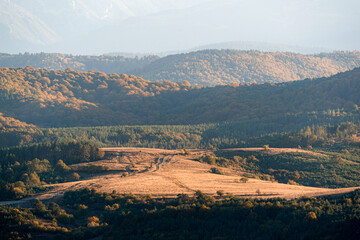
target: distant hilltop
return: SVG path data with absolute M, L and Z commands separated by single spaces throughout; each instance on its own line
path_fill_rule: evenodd
M 336 51 L 333 49 L 323 48 L 319 47 L 299 46 L 294 45 L 280 44 L 266 42 L 240 41 L 233 41 L 227 42 L 216 43 L 198 46 L 190 49 L 174 51 L 154 52 L 140 53 L 142 52 L 110 52 L 103 55 L 111 56 L 136 57 L 140 58 L 146 56 L 154 55 L 164 57 L 170 55 L 185 53 L 188 53 L 201 50 L 235 50 L 246 51 L 253 50 L 267 52 L 290 52 L 304 54 L 330 53 Z
M 205 45 L 199 46 L 192 49 L 194 51 L 209 49 L 216 49 L 220 50 L 224 49 L 241 50 L 254 50 L 268 52 L 291 52 L 303 54 L 308 54 L 327 53 L 335 51 L 332 49 L 318 47 L 300 46 L 293 45 L 279 44 L 264 42 L 240 41 L 232 41 L 230 42 L 225 42 Z
M 187 53 L 175 54 L 163 57 L 156 56 L 130 57 L 102 55 L 98 56 L 78 56 L 63 54 L 48 54 L 44 53 L 36 54 L 0 54 L 0 67 L 25 67 L 29 65 L 35 68 L 42 68 L 58 70 L 69 68 L 81 71 L 93 70 L 109 74 L 116 73 L 120 74 L 124 73 L 138 76 L 151 81 L 163 81 L 180 82 L 187 81 L 193 85 L 211 86 L 229 84 L 274 83 L 298 80 L 309 78 L 329 77 L 334 74 L 360 67 L 360 52 L 356 51 L 350 52 L 337 52 L 306 55 L 288 52 L 273 52 L 226 50 L 203 50 Z

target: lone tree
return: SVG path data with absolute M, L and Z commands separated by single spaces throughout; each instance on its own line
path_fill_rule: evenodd
M 222 197 L 224 195 L 224 191 L 223 190 L 219 190 L 216 192 L 219 197 Z

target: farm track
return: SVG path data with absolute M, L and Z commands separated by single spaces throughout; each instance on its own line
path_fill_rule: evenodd
M 185 185 L 177 179 L 174 177 L 167 176 L 163 175 L 160 174 L 160 176 L 169 181 L 174 183 L 176 185 L 182 189 L 185 189 L 187 191 L 194 192 L 197 190 L 192 189 Z
M 161 165 L 162 165 L 164 161 L 164 157 L 162 157 L 158 159 L 158 163 L 156 164 L 156 168 L 154 172 L 158 171 L 159 170 Z
M 28 206 L 34 203 L 37 199 L 45 201 L 61 197 L 67 191 L 80 189 L 85 187 L 96 188 L 100 191 L 111 192 L 115 189 L 118 193 L 142 195 L 150 194 L 156 197 L 166 197 L 173 198 L 182 193 L 192 195 L 195 191 L 200 190 L 206 194 L 215 195 L 217 190 L 222 190 L 226 193 L 231 193 L 239 197 L 256 197 L 265 198 L 278 197 L 290 199 L 305 196 L 309 196 L 313 197 L 320 196 L 341 194 L 355 190 L 356 188 L 330 189 L 283 184 L 272 182 L 251 179 L 246 183 L 238 183 L 242 173 L 226 168 L 221 168 L 225 175 L 211 174 L 209 171 L 212 165 L 204 164 L 193 160 L 205 155 L 213 152 L 206 150 L 188 150 L 189 155 L 183 156 L 179 150 L 145 149 L 147 148 L 103 148 L 106 154 L 104 159 L 96 162 L 77 164 L 75 166 L 91 164 L 105 165 L 111 169 L 110 171 L 93 175 L 79 181 L 47 185 L 51 190 L 17 201 L 0 202 L 0 205 L 13 205 Z M 299 152 L 299 149 L 275 149 L 276 152 Z M 222 151 L 244 151 L 244 149 L 226 149 Z M 124 177 L 124 172 L 128 172 L 128 176 Z M 261 190 L 261 194 L 256 194 L 257 190 Z M 309 151 L 308 154 L 319 154 Z M 247 149 L 247 151 L 254 151 L 254 149 Z

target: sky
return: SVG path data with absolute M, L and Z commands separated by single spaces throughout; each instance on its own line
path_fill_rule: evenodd
M 66 0 L 59 1 L 38 0 L 0 0 L 0 52 L 16 53 L 21 52 L 60 52 L 76 54 L 100 54 L 110 52 L 144 52 L 151 53 L 171 51 L 180 51 L 198 46 L 222 42 L 237 41 L 262 42 L 324 48 L 338 50 L 360 50 L 360 1 L 352 0 L 173 0 Z

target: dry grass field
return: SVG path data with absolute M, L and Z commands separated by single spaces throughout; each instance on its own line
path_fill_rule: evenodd
M 32 198 L 45 200 L 61 196 L 65 191 L 78 189 L 86 187 L 96 188 L 100 191 L 111 192 L 114 190 L 119 193 L 141 195 L 150 194 L 155 197 L 175 197 L 179 194 L 183 193 L 191 195 L 200 190 L 206 194 L 215 195 L 218 190 L 240 197 L 250 197 L 265 198 L 278 197 L 290 199 L 305 196 L 316 196 L 340 194 L 355 190 L 356 188 L 331 189 L 282 184 L 275 182 L 265 181 L 254 179 L 250 179 L 245 183 L 239 181 L 243 173 L 231 169 L 218 167 L 224 174 L 218 174 L 210 173 L 210 168 L 215 166 L 194 161 L 205 154 L 213 153 L 208 150 L 187 150 L 186 156 L 179 150 L 148 149 L 146 148 L 103 148 L 106 154 L 104 159 L 96 162 L 77 164 L 70 166 L 74 169 L 80 170 L 83 165 L 99 165 L 106 166 L 108 170 L 100 173 L 80 173 L 84 178 L 79 181 L 48 185 L 53 188 L 49 191 L 38 195 Z M 319 154 L 314 152 L 296 149 L 271 149 L 268 150 L 269 154 L 278 154 L 284 152 L 305 152 L 309 154 Z M 263 151 L 263 148 L 250 149 L 226 149 L 225 151 L 243 150 L 254 151 Z
M 225 149 L 222 151 L 265 151 L 266 153 L 274 155 L 284 153 L 300 153 L 312 155 L 317 156 L 324 156 L 324 154 L 308 150 L 301 149 L 295 148 L 269 148 L 266 150 L 263 148 L 234 148 L 230 149 Z

